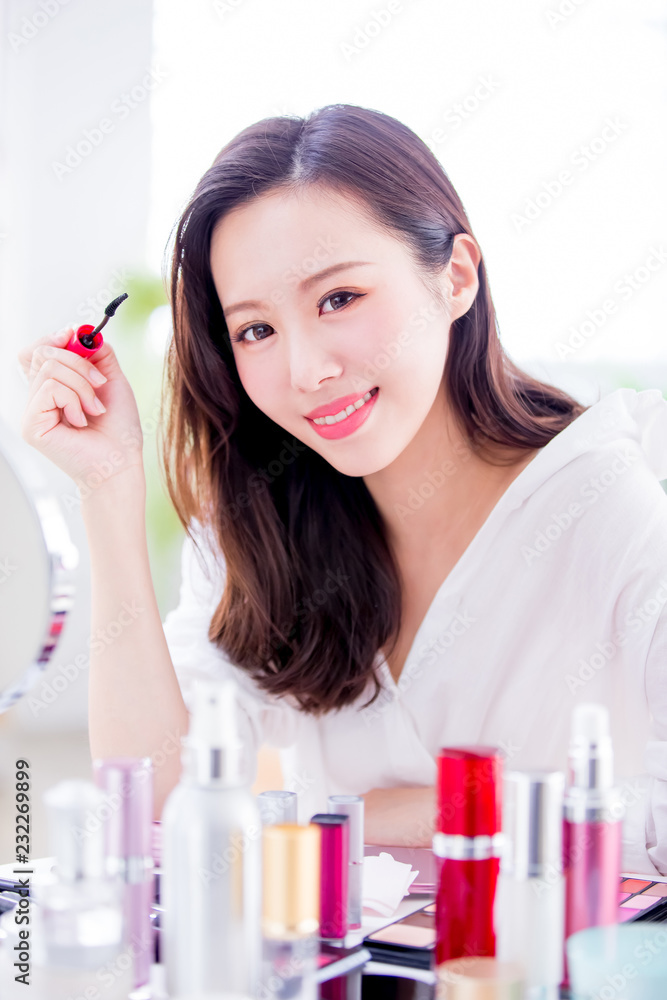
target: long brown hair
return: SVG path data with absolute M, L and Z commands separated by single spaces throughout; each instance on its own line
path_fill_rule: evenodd
M 208 638 L 271 695 L 290 695 L 301 709 L 316 715 L 352 703 L 372 684 L 372 702 L 381 689 L 373 667 L 378 650 L 397 641 L 401 619 L 401 588 L 397 565 L 388 544 L 384 523 L 362 477 L 349 477 L 338 472 L 315 451 L 289 435 L 254 405 L 241 385 L 210 265 L 210 242 L 215 223 L 234 208 L 273 190 L 295 191 L 312 184 L 361 198 L 385 232 L 404 241 L 428 287 L 449 261 L 456 233 L 473 234 L 462 204 L 438 160 L 413 131 L 389 115 L 352 105 L 336 104 L 318 109 L 306 117 L 272 117 L 247 127 L 225 145 L 197 185 L 177 224 L 168 282 L 174 329 L 167 356 L 163 389 L 167 415 L 161 454 L 167 488 L 182 524 L 196 543 L 190 522 L 194 518 L 211 530 L 226 564 L 225 587 L 209 627 Z M 500 342 L 484 262 L 479 260 L 479 289 L 470 310 L 453 322 L 443 378 L 453 412 L 468 444 L 491 460 L 509 449 L 515 453 L 542 447 L 586 409 L 569 395 L 522 372 L 505 354 Z

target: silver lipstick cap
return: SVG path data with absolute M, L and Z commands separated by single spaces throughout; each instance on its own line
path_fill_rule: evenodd
M 504 873 L 519 880 L 552 876 L 562 871 L 562 829 L 565 776 L 562 771 L 510 771 L 505 774 L 503 784 L 503 849 L 501 868 Z
M 349 816 L 349 863 L 362 863 L 364 858 L 364 801 L 362 797 L 354 795 L 330 795 L 327 800 L 329 813 Z
M 295 792 L 284 790 L 268 790 L 258 794 L 257 801 L 263 826 L 291 823 L 297 823 L 297 796 Z

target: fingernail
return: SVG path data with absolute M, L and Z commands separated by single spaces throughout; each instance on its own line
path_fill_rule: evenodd
M 96 385 L 101 385 L 107 381 L 107 378 L 97 369 L 93 368 L 90 373 L 90 380 Z
M 106 412 L 106 408 L 96 396 L 92 403 L 92 407 L 96 412 L 101 413 Z

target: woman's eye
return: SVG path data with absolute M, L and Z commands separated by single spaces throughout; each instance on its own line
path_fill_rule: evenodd
M 247 327 L 239 331 L 233 338 L 235 342 L 245 342 L 247 343 L 258 342 L 258 340 L 268 339 L 265 337 L 261 337 L 250 340 L 246 339 L 246 334 L 251 331 L 266 329 L 273 329 L 267 324 L 255 324 L 255 325 Z
M 363 293 L 354 293 L 347 291 L 340 291 L 329 295 L 318 304 L 321 312 L 329 312 L 338 311 L 348 305 L 350 301 L 362 297 Z M 233 336 L 233 341 L 237 343 L 249 343 L 258 342 L 267 339 L 267 336 L 257 336 L 256 331 L 253 335 L 253 340 L 245 336 L 251 331 L 273 330 L 269 324 L 254 324 L 243 329 Z M 342 304 L 330 309 L 323 309 L 324 303 L 338 301 Z
M 358 294 L 345 291 L 339 291 L 341 292 L 332 293 L 323 300 L 321 308 L 327 302 L 341 299 L 347 297 L 347 301 L 342 303 L 342 306 L 337 308 L 341 308 L 346 305 L 353 299 L 360 297 Z M 331 309 L 322 311 L 327 312 L 338 311 L 336 307 Z

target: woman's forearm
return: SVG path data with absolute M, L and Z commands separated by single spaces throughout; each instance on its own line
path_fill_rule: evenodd
M 362 796 L 365 802 L 365 843 L 386 846 L 431 847 L 434 828 L 436 800 L 434 787 L 417 786 L 382 789 L 374 789 Z
M 112 756 L 149 756 L 154 760 L 155 816 L 159 817 L 167 795 L 180 775 L 180 739 L 188 730 L 188 715 L 168 650 L 150 571 L 145 522 L 146 489 L 143 468 L 127 469 L 96 488 L 81 504 L 89 544 L 91 573 L 91 625 L 89 698 L 89 731 L 92 758 Z

